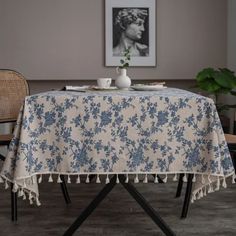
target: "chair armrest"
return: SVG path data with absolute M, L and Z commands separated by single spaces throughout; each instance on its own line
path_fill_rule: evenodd
M 225 134 L 226 142 L 229 144 L 236 144 L 236 135 L 229 134 Z
M 14 119 L 9 119 L 5 120 L 0 120 L 0 123 L 14 123 L 18 120 Z

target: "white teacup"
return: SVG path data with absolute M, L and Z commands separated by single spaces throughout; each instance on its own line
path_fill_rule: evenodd
M 111 78 L 98 78 L 97 80 L 97 84 L 99 88 L 109 88 L 111 84 L 112 80 Z

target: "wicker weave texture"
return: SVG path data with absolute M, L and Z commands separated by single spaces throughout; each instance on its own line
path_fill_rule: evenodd
M 226 142 L 229 144 L 236 144 L 236 135 L 229 134 L 225 134 Z
M 27 82 L 23 76 L 19 73 L 15 71 L 9 70 L 1 70 L 0 68 L 0 122 L 4 121 L 8 121 L 14 120 L 17 118 L 20 108 L 23 103 L 25 96 L 29 95 L 29 90 Z

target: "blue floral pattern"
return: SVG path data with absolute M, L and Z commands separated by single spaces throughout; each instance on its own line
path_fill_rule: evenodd
M 13 141 L 11 142 L 9 154 L 2 170 L 1 175 L 12 181 L 46 173 L 89 174 L 114 174 L 119 173 L 148 174 L 191 173 L 218 176 L 227 176 L 233 174 L 233 166 L 216 109 L 212 99 L 179 89 L 169 88 L 158 91 L 112 91 L 100 92 L 88 91 L 84 93 L 64 91 L 53 91 L 34 95 L 26 97 L 24 105 L 20 114 Z

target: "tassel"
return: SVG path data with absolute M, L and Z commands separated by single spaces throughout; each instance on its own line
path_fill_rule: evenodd
M 23 195 L 23 190 L 21 188 L 18 192 L 17 196 L 20 197 L 24 196 Z
M 26 200 L 26 196 L 24 190 L 23 193 L 23 200 Z
M 126 176 L 125 184 L 126 183 L 130 182 L 129 181 L 129 178 L 127 173 Z
M 235 184 L 235 175 L 236 174 L 232 175 L 232 184 Z
M 99 174 L 97 174 L 96 184 L 97 183 L 101 183 L 99 176 Z
M 36 176 L 32 176 L 31 178 L 32 180 L 32 184 L 35 184 L 36 182 Z
M 139 183 L 139 181 L 138 174 L 136 174 L 134 181 L 134 183 Z
M 109 177 L 108 174 L 107 174 L 105 182 L 106 184 L 110 183 Z
M 203 192 L 201 188 L 200 193 L 200 197 L 203 198 Z
M 33 183 L 32 177 L 28 177 L 30 178 L 26 179 L 27 182 L 25 182 L 29 185 L 32 185 Z
M 211 184 L 209 186 L 208 193 L 212 193 L 213 191 Z
M 48 182 L 53 182 L 53 179 L 51 173 L 48 180 Z
M 7 184 L 7 179 L 5 182 L 5 189 L 8 189 L 9 187 L 8 182 Z
M 202 176 L 202 181 L 201 179 L 202 184 L 205 184 L 205 179 L 203 173 Z
M 157 174 L 155 174 L 154 183 L 160 183 L 158 181 Z
M 163 180 L 164 183 L 167 183 L 167 177 L 168 179 L 167 175 L 167 173 L 165 177 Z
M 41 206 L 41 204 L 37 196 L 36 199 L 36 204 L 37 206 Z
M 210 178 L 210 175 L 208 175 L 208 180 L 211 185 L 212 182 Z
M 178 180 L 177 175 L 178 174 L 175 174 L 173 180 L 175 182 Z
M 22 188 L 21 187 L 20 193 L 20 197 L 23 197 L 24 196 L 24 192 Z
M 215 191 L 218 191 L 220 188 L 220 179 L 221 178 L 217 177 L 217 181 Z
M 207 194 L 207 189 L 205 185 L 204 191 L 203 195 L 204 194 L 205 197 Z
M 192 181 L 192 182 L 196 182 L 196 175 L 194 174 Z
M 63 181 L 61 179 L 59 174 L 58 173 L 57 183 L 62 183 Z
M 26 185 L 26 180 L 24 178 L 23 183 L 23 188 L 24 188 L 28 187 Z
M 89 183 L 90 183 L 89 174 L 87 174 L 86 181 L 84 182 Z
M 200 192 L 198 192 L 197 195 L 197 196 L 198 201 L 201 197 Z
M 42 183 L 42 176 L 41 174 L 38 180 L 38 183 Z
M 120 183 L 119 178 L 117 173 L 116 183 L 119 184 Z
M 31 191 L 29 194 L 29 198 L 28 196 L 29 200 L 33 198 L 31 197 L 33 197 Z
M 71 179 L 69 174 L 68 176 L 67 181 L 67 183 L 71 183 Z
M 143 182 L 144 183 L 148 183 L 148 181 L 147 174 L 146 174 L 144 179 Z
M 18 186 L 15 182 L 12 189 L 12 192 L 16 193 L 18 189 Z
M 119 178 L 117 173 L 116 183 L 119 184 L 120 183 Z
M 81 182 L 80 179 L 80 175 L 78 175 L 76 182 L 76 184 L 79 184 Z
M 4 181 L 2 177 L 0 175 L 0 183 L 4 183 Z
M 186 183 L 187 182 L 187 178 L 186 174 L 184 174 L 183 181 L 184 182 Z
M 30 202 L 30 205 L 34 204 L 33 203 L 33 199 L 32 201 L 33 196 L 32 195 L 30 191 L 29 196 L 28 198 Z
M 223 180 L 222 187 L 227 188 L 226 180 L 224 176 Z

